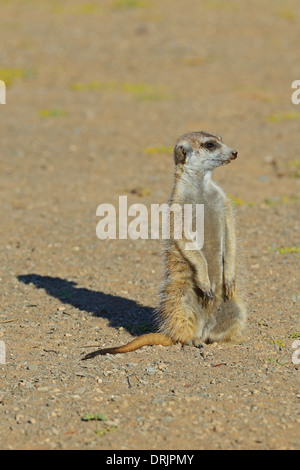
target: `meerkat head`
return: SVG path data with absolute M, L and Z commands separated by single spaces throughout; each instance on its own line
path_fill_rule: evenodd
M 230 163 L 232 160 L 237 158 L 238 152 L 224 144 L 221 137 L 203 132 L 194 132 L 183 135 L 178 141 L 174 150 L 175 165 L 183 165 L 186 170 L 199 170 L 203 172 L 211 171 L 215 168 Z

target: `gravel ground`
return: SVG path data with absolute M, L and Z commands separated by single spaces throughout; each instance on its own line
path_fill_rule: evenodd
M 0 366 L 0 449 L 102 449 L 113 450 L 162 449 L 299 449 L 299 364 L 292 358 L 299 333 L 299 197 L 299 108 L 291 102 L 291 83 L 300 77 L 299 49 L 300 15 L 298 1 L 260 0 L 245 2 L 234 0 L 177 0 L 29 1 L 1 1 L 1 27 L 0 78 L 7 83 L 7 105 L 1 108 L 0 171 L 0 261 L 0 340 L 6 345 L 6 363 Z M 239 157 L 233 164 L 215 171 L 215 179 L 235 200 L 241 271 L 249 317 L 246 330 L 247 342 L 237 346 L 214 344 L 203 348 L 150 346 L 125 355 L 98 357 L 89 361 L 80 361 L 87 345 L 111 346 L 121 344 L 146 331 L 153 331 L 152 321 L 161 274 L 161 245 L 159 240 L 99 240 L 96 236 L 96 209 L 102 202 L 117 205 L 119 195 L 128 195 L 128 204 L 167 202 L 173 179 L 172 147 L 179 136 L 195 129 L 221 134 L 225 142 L 239 151 Z

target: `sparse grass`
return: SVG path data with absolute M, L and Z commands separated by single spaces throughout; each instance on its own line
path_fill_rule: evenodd
M 293 332 L 290 336 L 289 334 L 289 338 L 293 339 L 297 339 L 300 338 L 300 332 Z
M 291 178 L 300 178 L 300 170 L 297 170 L 293 172 L 289 175 Z
M 150 195 L 151 193 L 151 189 L 147 187 L 146 187 L 141 186 L 130 189 L 125 189 L 125 192 L 136 195 L 140 197 L 145 197 Z
M 157 87 L 147 83 L 132 83 L 128 82 L 122 83 L 118 83 L 114 81 L 101 82 L 97 81 L 93 81 L 88 83 L 80 82 L 75 82 L 70 84 L 69 87 L 72 91 L 82 92 L 89 91 L 99 91 L 110 90 L 119 91 L 130 94 L 138 101 L 158 101 L 169 100 L 173 98 L 172 96 L 164 92 L 164 91 L 161 87 Z
M 86 413 L 81 417 L 82 421 L 87 421 L 85 422 L 92 421 L 107 421 L 107 418 L 105 414 L 103 413 Z
M 300 254 L 300 246 L 293 246 L 289 247 L 285 246 L 286 247 L 271 247 L 270 246 L 269 251 L 275 251 L 281 254 Z
M 289 177 L 294 178 L 300 178 L 300 160 L 298 159 L 297 159 L 289 161 L 286 165 L 286 167 L 289 168 L 290 172 L 288 175 Z
M 252 207 L 254 206 L 254 203 L 252 202 L 247 202 L 239 198 L 237 198 L 229 194 L 227 195 L 233 203 L 235 205 L 240 205 L 240 206 L 244 205 Z
M 271 358 L 267 358 L 267 361 L 272 363 L 276 363 L 282 366 L 286 364 L 286 361 L 281 361 L 277 358 L 273 358 L 269 357 Z
M 205 1 L 200 4 L 205 8 L 210 10 L 223 11 L 228 11 L 230 12 L 235 11 L 239 11 L 240 9 L 240 5 L 231 1 L 225 0 L 203 0 Z
M 64 117 L 68 114 L 67 111 L 60 109 L 42 109 L 38 111 L 38 116 L 41 117 L 45 118 L 52 117 Z
M 289 121 L 294 120 L 300 120 L 300 112 L 294 111 L 290 111 L 292 112 L 273 114 L 267 117 L 267 121 L 273 123 Z
M 299 197 L 298 195 L 295 195 L 291 196 L 285 196 L 273 198 L 268 198 L 264 199 L 263 203 L 269 206 L 273 206 L 289 204 L 294 203 L 299 201 Z
M 297 17 L 296 13 L 294 11 L 287 9 L 281 9 L 276 12 L 276 16 L 279 18 L 285 19 L 291 21 L 295 21 Z
M 77 14 L 91 14 L 95 13 L 98 9 L 98 5 L 94 3 L 89 3 L 91 4 L 85 4 L 77 6 L 75 10 L 74 8 L 74 12 Z
M 163 91 L 154 86 L 150 84 L 144 83 L 133 83 L 125 82 L 121 87 L 124 92 L 132 94 L 138 101 L 161 101 L 170 99 L 171 97 Z
M 286 346 L 284 342 L 282 340 L 274 339 L 276 340 L 271 340 L 270 343 L 274 345 L 277 348 L 275 349 L 281 350 Z
M 98 436 L 103 436 L 109 433 L 110 433 L 114 432 L 118 430 L 117 426 L 113 426 L 111 427 L 107 427 L 103 429 L 99 429 L 95 430 L 95 434 Z
M 111 8 L 114 9 L 138 9 L 148 7 L 149 5 L 148 1 L 144 0 L 114 0 L 111 5 Z
M 99 5 L 95 3 L 90 3 L 78 5 L 66 5 L 56 1 L 51 4 L 50 7 L 51 12 L 57 14 L 77 15 L 92 14 L 97 13 L 99 10 Z
M 291 160 L 287 163 L 287 167 L 298 168 L 300 168 L 300 160 L 298 159 L 293 159 L 295 160 Z
M 4 81 L 7 87 L 12 85 L 16 80 L 29 78 L 34 75 L 34 71 L 30 71 L 20 68 L 0 68 L 0 80 Z
M 148 147 L 144 149 L 144 153 L 149 154 L 168 154 L 172 153 L 173 149 L 172 147 L 163 146 L 160 146 L 156 147 Z
M 122 85 L 122 90 L 133 94 L 138 95 L 152 92 L 153 91 L 153 87 L 151 85 L 144 83 L 131 83 L 127 82 Z

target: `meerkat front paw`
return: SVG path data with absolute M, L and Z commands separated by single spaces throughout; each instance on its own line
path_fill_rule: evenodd
M 206 307 L 211 304 L 214 300 L 214 292 L 212 288 L 206 290 L 202 289 L 201 290 L 203 294 L 203 306 Z
M 213 289 L 209 289 L 211 290 L 204 292 L 204 303 L 207 305 L 213 302 L 214 298 L 214 293 Z
M 205 283 L 199 279 L 199 277 L 198 276 L 197 283 L 198 287 L 201 291 L 203 295 L 203 306 L 205 307 L 212 303 L 214 299 L 214 290 L 210 283 L 209 282 Z
M 233 297 L 235 290 L 235 279 L 231 279 L 233 280 L 225 280 L 224 283 L 224 295 L 225 299 L 229 300 L 230 299 Z

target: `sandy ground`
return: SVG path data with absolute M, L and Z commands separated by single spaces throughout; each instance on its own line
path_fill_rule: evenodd
M 0 78 L 7 83 L 7 104 L 1 107 L 0 154 L 0 262 L 0 339 L 6 345 L 6 364 L 0 365 L 0 447 L 8 449 L 299 449 L 299 364 L 292 360 L 294 342 L 299 336 L 299 161 L 299 108 L 291 102 L 291 83 L 300 77 L 299 46 L 300 12 L 297 0 L 280 1 L 184 0 L 23 1 L 1 1 L 0 6 Z M 222 135 L 225 142 L 239 151 L 239 157 L 233 164 L 215 171 L 215 179 L 235 200 L 242 276 L 249 317 L 246 330 L 247 342 L 238 346 L 213 345 L 198 349 L 191 347 L 148 347 L 126 355 L 98 357 L 90 361 L 80 361 L 86 345 L 110 346 L 120 344 L 143 332 L 153 330 L 152 314 L 156 304 L 161 272 L 161 245 L 159 240 L 99 240 L 96 236 L 96 208 L 103 203 L 118 205 L 119 195 L 128 195 L 128 204 L 167 202 L 173 178 L 172 147 L 180 135 L 191 130 L 204 130 Z M 82 419 L 98 413 L 106 420 Z

